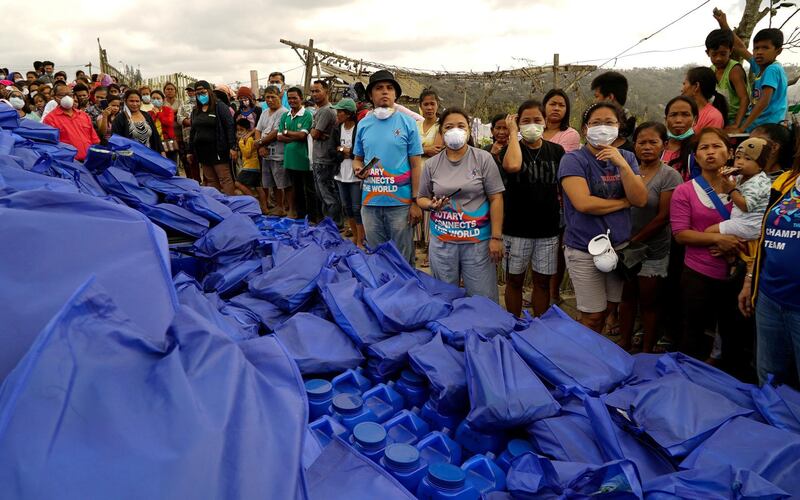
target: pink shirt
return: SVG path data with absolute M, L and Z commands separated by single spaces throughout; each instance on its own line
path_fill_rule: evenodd
M 694 181 L 689 181 L 677 187 L 673 194 L 670 209 L 670 218 L 673 235 L 685 230 L 693 230 L 702 232 L 707 228 L 724 220 L 717 210 L 713 206 L 705 193 L 702 194 L 707 200 L 706 205 L 701 200 L 697 190 L 702 191 Z M 708 247 L 700 246 L 686 246 L 684 263 L 689 268 L 708 277 L 721 280 L 728 278 L 728 264 L 724 258 L 712 256 Z M 725 205 L 731 210 L 733 204 L 729 202 Z
M 719 110 L 716 109 L 711 103 L 707 103 L 699 112 L 699 115 L 696 124 L 693 128 L 696 134 L 700 132 L 703 129 L 707 127 L 724 128 L 724 120 Z
M 561 145 L 565 151 L 567 153 L 577 149 L 580 147 L 580 134 L 574 129 L 570 127 L 565 130 L 557 132 L 554 136 L 549 139 L 549 142 Z

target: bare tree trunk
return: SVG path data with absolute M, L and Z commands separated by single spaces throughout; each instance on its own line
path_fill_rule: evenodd
M 746 0 L 744 9 L 741 20 L 735 30 L 736 33 L 746 46 L 749 46 L 750 40 L 755 27 L 770 11 L 769 1 L 759 0 Z M 759 10 L 759 8 L 762 3 L 768 4 L 763 9 Z

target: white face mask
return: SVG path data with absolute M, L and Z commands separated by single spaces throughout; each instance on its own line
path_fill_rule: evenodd
M 586 138 L 589 143 L 595 147 L 611 145 L 618 137 L 619 130 L 617 126 L 603 125 L 599 125 L 597 126 L 589 127 L 587 130 Z
M 148 104 L 151 102 L 151 98 L 150 95 L 142 95 L 141 99 L 143 103 Z
M 532 123 L 530 124 L 522 125 L 520 128 L 520 132 L 524 140 L 529 143 L 534 143 L 539 140 L 542 136 L 544 131 L 544 125 Z
M 378 107 L 373 110 L 373 112 L 377 119 L 382 120 L 388 119 L 394 112 L 394 108 L 382 107 Z
M 18 97 L 12 97 L 8 100 L 14 109 L 19 110 L 23 108 L 24 106 L 24 101 L 22 98 Z
M 602 272 L 611 272 L 616 268 L 618 261 L 618 257 L 610 241 L 610 229 L 605 234 L 601 234 L 595 237 L 589 242 L 587 250 L 593 257 L 593 261 L 597 269 Z
M 468 135 L 466 131 L 462 129 L 458 128 L 453 128 L 446 131 L 443 136 L 445 145 L 450 149 L 454 150 L 458 150 L 462 148 L 467 142 Z
M 70 96 L 64 96 L 61 100 L 60 102 L 60 106 L 65 109 L 72 109 L 74 102 L 73 98 Z

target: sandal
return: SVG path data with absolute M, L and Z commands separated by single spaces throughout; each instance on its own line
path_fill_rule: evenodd
M 644 332 L 639 331 L 635 333 L 632 339 L 631 343 L 631 347 L 629 351 L 632 354 L 642 352 L 644 335 Z
M 653 349 L 653 353 L 657 353 L 658 354 L 672 352 L 674 348 L 673 341 L 669 337 L 664 336 L 657 342 Z

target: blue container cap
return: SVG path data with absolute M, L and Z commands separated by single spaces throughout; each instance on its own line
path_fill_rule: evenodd
M 429 466 L 427 477 L 431 484 L 444 489 L 457 489 L 463 487 L 465 483 L 466 475 L 464 471 L 455 465 L 444 463 L 437 463 Z
M 532 445 L 528 441 L 520 439 L 513 439 L 508 444 L 507 448 L 511 456 L 515 458 L 529 451 L 534 451 Z
M 333 390 L 332 384 L 326 380 L 320 379 L 312 379 L 305 382 L 305 388 L 309 399 L 315 401 L 323 401 L 331 398 Z
M 413 470 L 418 467 L 420 459 L 419 451 L 413 446 L 402 443 L 395 443 L 389 445 L 386 449 L 384 455 L 385 462 L 387 466 L 396 470 Z
M 362 409 L 363 405 L 363 400 L 359 395 L 355 394 L 342 393 L 333 398 L 332 405 L 335 411 L 341 414 L 348 415 L 358 414 Z
M 369 449 L 381 449 L 385 444 L 387 434 L 384 428 L 379 424 L 372 422 L 363 422 L 356 425 L 353 430 L 353 436 L 355 441 L 364 448 Z
M 403 370 L 401 373 L 401 380 L 406 383 L 410 385 L 417 386 L 421 386 L 425 385 L 425 378 L 415 372 L 411 370 Z

